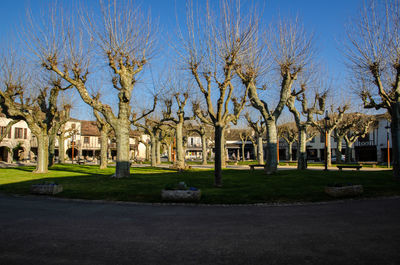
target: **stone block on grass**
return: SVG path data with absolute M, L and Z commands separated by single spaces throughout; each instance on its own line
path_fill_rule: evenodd
M 196 202 L 200 200 L 201 196 L 201 191 L 199 190 L 162 190 L 161 195 L 161 197 L 163 201 L 179 202 Z
M 357 196 L 363 193 L 363 186 L 361 185 L 350 185 L 346 186 L 329 186 L 325 187 L 325 193 L 333 197 L 339 198 L 342 197 L 350 197 Z
M 48 195 L 54 195 L 63 191 L 63 186 L 58 184 L 50 183 L 45 183 L 43 184 L 32 184 L 31 187 L 31 193 L 35 194 Z

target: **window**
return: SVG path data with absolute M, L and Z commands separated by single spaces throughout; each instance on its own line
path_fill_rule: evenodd
M 76 128 L 76 124 L 73 123 L 71 126 L 72 129 L 75 129 Z
M 5 135 L 6 131 L 6 127 L 5 126 L 1 126 L 0 129 L 0 135 L 3 136 Z M 10 131 L 8 133 L 7 138 L 11 138 L 11 128 Z
M 27 139 L 27 128 L 24 128 L 24 139 Z
M 98 137 L 98 144 L 101 144 L 101 137 Z
M 89 144 L 89 137 L 84 137 L 84 144 Z
M 320 143 L 324 143 L 325 141 L 325 135 L 321 133 L 320 136 Z
M 23 137 L 23 128 L 15 128 L 14 138 L 17 139 L 23 139 L 24 135 Z
M 310 142 L 311 143 L 315 143 L 315 137 L 313 137 Z

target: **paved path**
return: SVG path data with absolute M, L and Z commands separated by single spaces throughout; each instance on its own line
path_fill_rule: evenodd
M 390 264 L 400 264 L 400 198 L 336 202 L 332 203 L 283 206 L 188 206 L 144 205 L 55 200 L 38 197 L 14 197 L 0 194 L 0 264 L 156 264 L 336 264 L 371 264 L 375 265 Z

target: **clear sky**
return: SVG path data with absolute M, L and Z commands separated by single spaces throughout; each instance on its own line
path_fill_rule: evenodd
M 345 80 L 347 72 L 343 63 L 344 60 L 339 48 L 344 38 L 345 26 L 351 18 L 357 16 L 359 10 L 362 4 L 362 0 L 337 0 L 333 1 L 323 0 L 272 0 L 260 1 L 254 0 L 263 12 L 264 21 L 268 22 L 279 16 L 284 18 L 298 15 L 304 23 L 306 29 L 315 33 L 316 37 L 316 46 L 319 52 L 318 59 L 323 62 L 328 70 L 331 77 L 338 86 L 345 86 Z M 0 3 L 0 40 L 2 46 L 15 36 L 15 32 L 24 21 L 26 7 L 30 7 L 34 10 L 46 9 L 47 5 L 54 1 L 46 0 L 2 0 Z M 159 20 L 161 28 L 160 35 L 164 37 L 169 30 L 176 28 L 176 15 L 181 16 L 185 15 L 185 0 L 148 0 L 141 2 L 143 6 L 150 7 L 152 15 L 154 18 Z M 84 118 L 84 111 L 80 110 L 72 114 L 80 118 Z M 71 4 L 70 0 L 58 0 L 58 4 Z M 98 2 L 97 0 L 84 1 L 87 6 Z M 195 2 L 206 2 L 200 0 Z

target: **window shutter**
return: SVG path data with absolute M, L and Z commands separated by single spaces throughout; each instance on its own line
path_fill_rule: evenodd
M 27 139 L 27 128 L 24 128 L 24 139 Z

